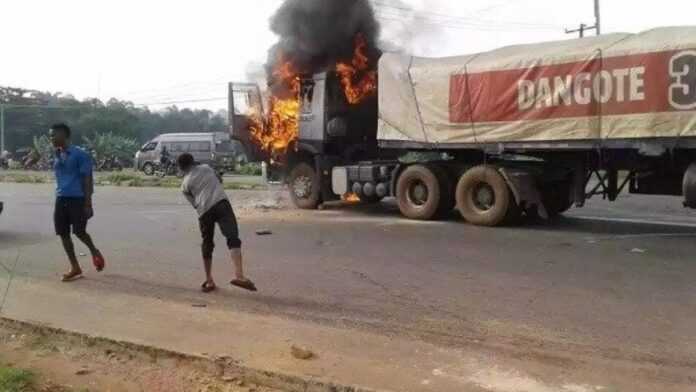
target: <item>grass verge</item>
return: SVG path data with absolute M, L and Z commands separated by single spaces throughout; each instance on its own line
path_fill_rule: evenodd
M 33 392 L 35 384 L 35 374 L 29 371 L 7 367 L 0 367 L 0 391 L 7 392 Z
M 95 177 L 95 186 L 102 186 L 133 187 L 135 188 L 146 187 L 173 188 L 180 188 L 182 179 L 175 177 L 148 177 L 132 171 L 122 171 L 124 172 L 106 173 L 97 173 Z M 8 183 L 41 184 L 50 183 L 54 181 L 49 173 L 0 172 L 0 183 Z M 266 185 L 235 182 L 224 182 L 224 188 L 228 190 L 262 190 L 267 189 Z
M 175 177 L 166 177 L 162 178 L 156 177 L 144 177 L 134 173 L 123 172 L 121 173 L 112 173 L 96 179 L 95 184 L 99 186 L 141 187 L 180 188 L 183 179 Z M 253 184 L 233 182 L 224 182 L 224 188 L 228 190 L 262 190 L 267 188 L 264 184 Z
M 49 182 L 49 179 L 44 175 L 39 174 L 19 173 L 12 173 L 4 174 L 0 173 L 0 182 L 20 183 L 24 183 L 41 184 Z

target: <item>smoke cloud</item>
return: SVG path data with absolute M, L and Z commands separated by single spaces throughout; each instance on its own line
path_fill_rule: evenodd
M 355 36 L 360 32 L 367 41 L 370 58 L 376 58 L 379 33 L 379 24 L 368 0 L 286 0 L 271 19 L 270 29 L 279 36 L 279 41 L 270 51 L 267 65 L 269 72 L 276 67 L 278 61 L 290 61 L 302 73 L 314 73 L 323 71 L 335 65 L 336 61 L 352 57 Z

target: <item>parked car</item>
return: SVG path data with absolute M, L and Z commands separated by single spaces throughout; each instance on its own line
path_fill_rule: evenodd
M 187 153 L 192 154 L 196 162 L 208 164 L 222 171 L 229 171 L 233 170 L 240 156 L 245 156 L 241 143 L 231 140 L 227 134 L 221 133 L 171 133 L 160 135 L 142 146 L 135 156 L 134 165 L 136 170 L 141 171 L 148 175 L 153 175 L 158 164 L 163 147 L 168 151 L 171 160 L 175 161 L 180 154 Z
M 1 200 L 0 202 L 0 216 L 2 213 L 4 208 L 4 204 Z

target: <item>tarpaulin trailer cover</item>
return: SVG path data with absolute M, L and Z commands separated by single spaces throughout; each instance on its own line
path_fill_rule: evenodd
M 696 27 L 670 27 L 656 29 L 637 34 L 610 34 L 592 38 L 507 47 L 489 52 L 458 57 L 434 59 L 419 58 L 396 54 L 384 54 L 379 63 L 379 140 L 386 142 L 402 141 L 425 145 L 519 142 L 557 142 L 564 141 L 696 137 Z

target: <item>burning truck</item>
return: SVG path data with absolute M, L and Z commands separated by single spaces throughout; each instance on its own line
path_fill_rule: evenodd
M 587 199 L 599 195 L 613 202 L 626 187 L 633 194 L 683 196 L 685 206 L 696 209 L 696 27 L 657 28 L 640 34 L 611 34 L 592 38 L 507 47 L 485 53 L 441 59 L 417 58 L 400 54 L 379 54 L 359 31 L 352 37 L 352 53 L 312 73 L 304 73 L 300 64 L 279 60 L 271 71 L 271 96 L 265 105 L 258 86 L 230 83 L 231 133 L 253 150 L 257 158 L 268 160 L 284 171 L 293 202 L 298 208 L 314 209 L 321 203 L 354 194 L 366 203 L 394 196 L 404 217 L 431 221 L 457 210 L 471 224 L 494 226 L 513 222 L 523 214 L 554 218 L 573 206 L 582 207 Z

